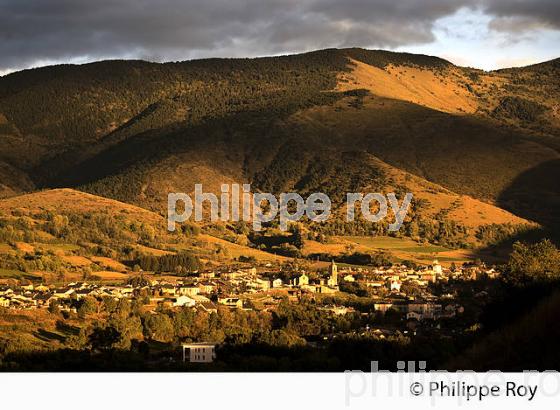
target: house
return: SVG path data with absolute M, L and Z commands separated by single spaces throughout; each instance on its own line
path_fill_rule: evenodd
M 272 281 L 272 287 L 275 288 L 279 288 L 283 286 L 283 282 L 282 279 L 278 278 Z
M 294 287 L 295 286 L 299 286 L 299 287 L 310 284 L 309 283 L 309 277 L 304 273 L 303 273 L 298 277 L 293 280 Z
M 400 292 L 401 287 L 402 283 L 400 280 L 392 278 L 389 282 L 389 290 L 392 291 Z
M 79 300 L 90 295 L 93 291 L 92 289 L 77 289 L 79 290 L 75 290 L 74 294 L 73 294 L 76 299 Z
M 48 306 L 50 302 L 50 301 L 55 298 L 50 294 L 42 293 L 38 293 L 34 295 L 33 294 L 33 298 L 36 302 L 38 306 Z
M 192 307 L 196 305 L 196 301 L 192 299 L 187 296 L 180 296 L 174 299 L 176 300 L 173 302 L 173 306 L 183 306 Z
M 10 305 L 10 299 L 2 297 L 0 297 L 0 307 L 8 308 Z
M 263 291 L 268 291 L 266 290 L 270 289 L 270 281 L 264 279 L 258 278 L 255 281 L 256 286 L 257 284 L 257 288 Z
M 288 298 L 289 301 L 293 302 L 298 301 L 301 295 L 301 293 L 299 290 L 295 289 L 288 289 L 286 292 L 286 294 Z
M 333 294 L 337 292 L 338 288 L 338 286 L 335 287 L 337 288 L 332 288 L 334 287 L 320 285 L 316 287 L 316 291 L 317 293 L 328 294 Z
M 131 285 L 127 285 L 123 287 L 119 287 L 119 291 L 124 295 L 131 295 L 135 292 L 135 288 Z
M 394 306 L 393 305 L 393 304 L 389 302 L 382 302 L 378 303 L 375 303 L 374 305 L 374 309 L 375 311 L 379 311 L 384 313 Z
M 175 296 L 176 294 L 176 289 L 174 285 L 170 284 L 163 284 L 161 288 L 161 293 L 162 295 L 171 296 Z
M 226 280 L 234 280 L 239 278 L 243 276 L 244 274 L 244 272 L 240 271 L 229 271 L 221 274 L 220 277 Z
M 411 312 L 415 312 L 421 314 L 422 319 L 433 319 L 435 316 L 440 314 L 442 310 L 442 306 L 439 304 L 425 303 L 419 302 L 421 303 L 411 303 L 407 305 L 407 313 Z
M 4 286 L 0 288 L 0 295 L 5 296 L 13 294 L 14 291 L 10 288 L 8 287 L 4 287 Z
M 371 280 L 367 280 L 365 283 L 366 287 L 370 287 L 379 288 L 383 287 L 385 283 L 383 281 L 377 280 L 378 281 Z
M 490 269 L 485 271 L 485 272 L 489 278 L 494 279 L 500 276 L 500 272 L 493 268 Z
M 22 295 L 17 295 L 17 294 L 12 297 L 12 299 L 11 303 L 14 304 L 19 305 L 20 308 L 27 308 L 25 309 L 33 308 L 37 306 L 37 301 L 36 301 L 29 297 Z
M 191 296 L 198 295 L 200 292 L 200 288 L 197 286 L 180 286 L 177 290 L 178 295 Z
M 407 313 L 406 318 L 410 320 L 412 319 L 417 320 L 419 321 L 423 319 L 423 315 L 420 313 L 412 311 Z
M 451 305 L 448 305 L 443 309 L 442 316 L 447 317 L 453 317 L 455 316 L 457 311 L 458 305 L 453 304 L 449 304 Z
M 246 281 L 246 286 L 251 289 L 258 291 L 266 291 L 270 289 L 270 281 L 264 279 L 258 278 L 257 278 L 247 282 Z
M 189 297 L 195 301 L 195 302 L 199 303 L 206 302 L 210 302 L 210 299 L 205 296 L 197 294 L 198 295 L 193 295 Z
M 314 293 L 318 291 L 318 288 L 320 288 L 320 285 L 314 285 L 304 284 L 306 285 L 301 285 L 300 288 L 303 291 Z
M 40 292 L 47 292 L 51 289 L 49 287 L 42 284 L 35 287 L 35 291 Z
M 91 295 L 100 298 L 107 297 L 111 297 L 111 292 L 110 294 L 109 290 L 104 287 L 100 287 L 96 289 L 94 289 L 91 293 Z M 116 300 L 118 300 L 118 298 L 113 298 Z
M 218 312 L 218 308 L 216 304 L 210 301 L 206 302 L 200 302 L 198 306 L 200 306 L 202 309 L 203 310 L 209 313 L 216 313 Z
M 208 294 L 215 291 L 217 287 L 214 283 L 210 282 L 202 282 L 198 284 L 198 286 L 201 294 L 202 293 Z
M 343 280 L 346 282 L 355 282 L 355 279 L 353 275 L 349 274 L 345 276 L 344 275 Z
M 54 296 L 61 299 L 69 299 L 75 292 L 75 290 L 73 289 L 61 288 L 63 289 L 56 289 L 54 292 Z
M 241 308 L 243 307 L 243 303 L 242 299 L 236 298 L 226 297 L 228 298 L 220 298 L 218 299 L 218 303 L 225 305 L 229 307 L 237 308 Z
M 426 273 L 422 273 L 420 278 L 421 278 L 422 281 L 434 283 L 436 282 L 436 274 L 433 272 L 424 272 Z
M 187 343 L 182 345 L 183 353 L 183 362 L 188 361 L 192 363 L 211 363 L 216 357 L 216 351 L 215 353 L 216 344 L 212 343 Z
M 212 279 L 216 277 L 215 272 L 211 271 L 205 271 L 200 274 L 200 277 L 204 279 Z

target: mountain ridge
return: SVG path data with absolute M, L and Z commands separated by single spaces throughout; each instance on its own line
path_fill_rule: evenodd
M 122 59 L 118 58 L 112 59 L 104 59 L 79 63 L 68 63 L 52 64 L 15 70 L 6 74 L 0 75 L 0 79 L 37 70 L 42 70 L 61 67 L 81 67 L 105 63 L 142 63 L 159 65 L 189 63 L 196 61 L 246 60 L 253 60 L 282 57 L 297 56 L 318 52 L 333 51 L 362 50 L 370 52 L 378 52 L 390 54 L 398 54 L 412 57 L 417 56 L 440 60 L 444 63 L 457 67 L 486 72 L 497 72 L 505 70 L 514 70 L 552 64 L 556 65 L 560 63 L 560 57 L 520 66 L 503 67 L 495 69 L 487 70 L 472 66 L 456 64 L 442 57 L 419 53 L 415 53 L 396 51 L 381 49 L 369 49 L 358 47 L 348 47 L 344 48 L 329 48 L 306 51 L 290 54 L 267 55 L 250 57 L 218 57 L 196 58 L 183 60 L 155 61 L 140 59 Z

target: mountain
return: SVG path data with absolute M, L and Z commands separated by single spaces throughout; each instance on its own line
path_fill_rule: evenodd
M 38 189 L 71 187 L 164 213 L 168 192 L 192 192 L 195 183 L 202 183 L 206 191 L 217 191 L 222 183 L 251 183 L 254 189 L 277 193 L 294 190 L 304 194 L 317 191 L 327 192 L 338 207 L 347 191 L 395 189 L 404 193 L 407 181 L 414 180 L 414 192 L 421 201 L 414 204 L 416 222 L 425 228 L 421 236 L 434 229 L 425 227 L 434 220 L 454 227 L 431 233 L 428 240 L 456 245 L 466 237 L 468 242 L 478 241 L 492 224 L 526 224 L 528 220 L 553 229 L 558 225 L 560 148 L 559 59 L 528 67 L 489 72 L 456 66 L 437 57 L 356 49 L 329 49 L 298 55 L 252 59 L 212 59 L 160 64 L 137 61 L 106 61 L 76 66 L 68 65 L 21 71 L 0 78 L 0 194 L 7 196 Z M 455 239 L 444 238 L 454 231 Z

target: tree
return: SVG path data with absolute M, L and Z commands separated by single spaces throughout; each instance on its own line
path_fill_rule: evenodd
M 80 304 L 77 310 L 77 312 L 80 318 L 84 318 L 89 314 L 96 313 L 97 311 L 97 303 L 95 299 L 91 297 L 85 297 L 85 298 L 81 300 Z
M 420 288 L 417 286 L 411 284 L 405 283 L 401 286 L 400 291 L 404 293 L 408 296 L 413 296 L 417 297 L 422 296 L 422 292 Z
M 132 316 L 122 316 L 115 314 L 109 318 L 109 325 L 117 330 L 120 335 L 119 339 L 113 343 L 114 348 L 129 349 L 131 346 L 131 341 L 134 339 L 141 339 L 143 332 L 142 322 L 138 316 L 130 315 Z
M 174 329 L 173 324 L 170 318 L 165 314 L 161 313 L 159 314 L 149 314 L 144 321 L 144 334 L 151 339 L 163 342 L 167 342 L 171 341 L 174 337 Z
M 112 313 L 116 310 L 118 303 L 118 301 L 113 297 L 104 297 L 103 300 L 103 304 L 107 313 Z
M 91 272 L 92 274 L 91 268 L 88 266 L 84 266 L 82 272 L 82 280 L 86 281 L 87 280 L 91 277 Z
M 49 313 L 54 314 L 59 314 L 60 312 L 58 301 L 54 300 L 51 300 L 49 303 L 48 309 Z
M 92 349 L 101 350 L 106 350 L 112 348 L 115 344 L 119 342 L 121 338 L 121 334 L 113 326 L 109 326 L 104 328 L 96 327 L 90 335 L 88 340 L 90 345 Z
M 292 234 L 291 240 L 291 244 L 295 247 L 300 250 L 304 247 L 304 241 L 301 226 L 295 224 L 290 226 L 290 230 Z
M 504 280 L 508 283 L 514 286 L 525 286 L 532 283 L 539 283 L 555 281 L 560 279 L 560 251 L 548 240 L 544 240 L 535 244 L 528 244 L 517 242 L 513 245 L 513 251 L 504 270 Z

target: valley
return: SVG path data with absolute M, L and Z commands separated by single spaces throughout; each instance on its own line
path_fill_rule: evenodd
M 525 329 L 539 333 L 527 315 L 545 316 L 557 310 L 556 282 L 559 276 L 560 134 L 560 59 L 520 68 L 486 71 L 457 66 L 438 57 L 349 48 L 253 59 L 208 59 L 169 63 L 119 60 L 22 70 L 0 78 L 0 368 L 43 370 L 58 363 L 61 370 L 74 370 L 85 362 L 88 370 L 112 370 L 113 361 L 126 370 L 300 370 L 363 368 L 369 353 L 383 354 L 386 362 L 427 352 L 434 368 L 472 363 L 476 355 L 491 356 L 504 338 L 523 342 Z M 297 193 L 304 198 L 317 191 L 328 195 L 333 205 L 329 219 L 318 223 L 305 218 L 285 226 L 277 217 L 264 223 L 262 230 L 252 229 L 251 221 L 210 220 L 177 222 L 175 231 L 168 230 L 168 193 L 193 194 L 196 183 L 218 196 L 222 185 L 250 184 L 254 193 Z M 354 221 L 346 221 L 346 194 L 351 192 L 414 195 L 401 228 L 392 232 L 389 219 L 374 223 L 357 213 Z M 217 364 L 179 363 L 182 343 L 211 343 L 220 347 Z M 523 352 L 514 370 L 533 360 L 532 352 Z

